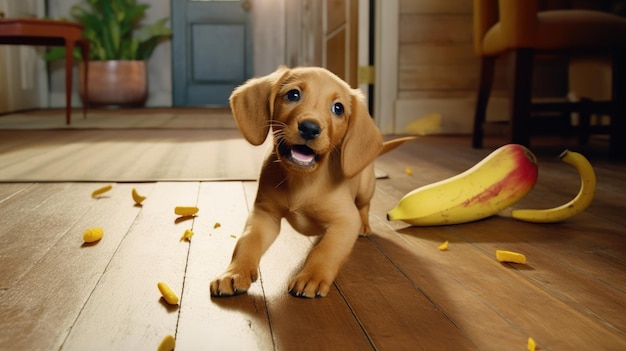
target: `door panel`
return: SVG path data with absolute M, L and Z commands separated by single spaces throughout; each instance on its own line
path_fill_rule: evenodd
M 213 80 L 217 82 L 241 81 L 246 78 L 245 71 L 245 50 L 244 45 L 233 45 L 233 43 L 245 43 L 245 27 L 238 25 L 202 24 L 193 26 L 192 34 L 193 52 L 192 62 L 193 66 L 193 78 L 200 81 L 208 81 Z M 211 56 L 211 64 L 207 64 L 203 61 Z M 214 55 L 214 53 L 220 53 L 220 55 Z
M 208 1 L 172 0 L 172 25 L 174 34 L 172 39 L 173 57 L 173 101 L 175 106 L 228 106 L 228 98 L 233 89 L 253 75 L 251 17 L 248 12 L 250 5 L 249 1 Z

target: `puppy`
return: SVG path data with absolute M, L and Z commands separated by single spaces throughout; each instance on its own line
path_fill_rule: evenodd
M 256 199 L 242 234 L 235 247 L 231 263 L 223 274 L 210 283 L 211 296 L 229 296 L 245 292 L 257 278 L 260 258 L 279 234 L 282 217 L 286 219 L 292 227 L 302 234 L 322 237 L 309 254 L 302 269 L 291 281 L 288 287 L 291 294 L 304 297 L 326 296 L 340 268 L 349 255 L 360 233 L 370 233 L 368 214 L 375 187 L 373 160 L 380 154 L 396 147 L 409 138 L 397 139 L 384 145 L 381 134 L 369 114 L 362 94 L 328 71 L 321 68 L 293 68 L 279 67 L 275 72 L 264 77 L 254 78 L 234 90 L 230 98 L 231 110 L 239 129 L 247 141 L 254 145 L 262 145 L 271 129 L 274 140 L 274 147 L 262 166 Z

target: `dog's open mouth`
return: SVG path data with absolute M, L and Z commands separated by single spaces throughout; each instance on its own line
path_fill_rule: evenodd
M 289 146 L 281 143 L 280 150 L 281 155 L 291 162 L 299 166 L 304 167 L 313 167 L 318 159 L 318 156 L 313 149 L 305 145 L 297 145 Z

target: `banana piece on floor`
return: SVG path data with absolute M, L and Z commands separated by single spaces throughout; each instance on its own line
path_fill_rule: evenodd
M 536 158 L 532 152 L 522 145 L 516 144 L 507 144 L 497 149 L 471 168 L 462 173 L 450 178 L 418 188 L 405 195 L 387 215 L 387 220 L 399 220 L 415 226 L 432 226 L 464 223 L 478 220 L 492 216 L 516 203 L 532 189 L 537 179 L 538 171 Z
M 174 210 L 175 214 L 182 216 L 192 216 L 196 214 L 199 210 L 198 207 L 192 206 L 176 206 Z
M 575 167 L 579 173 L 580 177 L 580 187 L 576 196 L 568 202 L 560 206 L 547 209 L 517 209 L 512 211 L 511 216 L 516 219 L 523 221 L 537 223 L 551 223 L 560 222 L 572 217 L 586 209 L 591 203 L 595 193 L 597 180 L 594 169 L 587 159 L 582 154 L 572 151 L 566 150 L 559 156 L 562 161 Z
M 141 205 L 142 203 L 146 198 L 146 197 L 139 194 L 135 188 L 133 188 L 132 191 L 132 197 L 135 202 L 137 205 Z
M 92 192 L 91 196 L 94 198 L 95 198 L 111 190 L 112 189 L 112 185 L 108 185 L 97 189 Z
M 508 262 L 524 264 L 526 263 L 526 258 L 523 254 L 515 252 L 503 250 L 496 250 L 496 257 L 498 261 L 503 262 Z

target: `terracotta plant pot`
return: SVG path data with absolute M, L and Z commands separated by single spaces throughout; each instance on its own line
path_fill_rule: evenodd
M 89 106 L 141 106 L 145 103 L 147 96 L 147 73 L 145 61 L 89 61 L 88 66 L 88 100 L 86 99 L 84 89 L 84 71 L 82 67 L 83 63 L 80 63 L 79 74 L 79 92 L 83 103 Z

